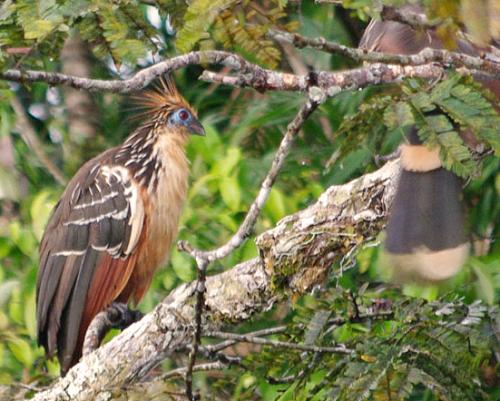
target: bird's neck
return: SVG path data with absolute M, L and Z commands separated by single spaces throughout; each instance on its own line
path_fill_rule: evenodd
M 114 157 L 114 162 L 128 168 L 135 180 L 146 187 L 151 191 L 155 191 L 160 180 L 166 175 L 185 176 L 187 181 L 189 166 L 185 153 L 185 149 L 188 139 L 188 134 L 166 132 L 167 128 L 140 127 L 130 136 L 126 140 L 119 148 Z

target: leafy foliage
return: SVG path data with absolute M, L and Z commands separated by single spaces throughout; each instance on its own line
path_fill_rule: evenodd
M 123 63 L 133 64 L 137 60 L 152 54 L 159 54 L 163 52 L 162 43 L 165 39 L 158 35 L 145 17 L 145 9 L 139 0 L 113 0 L 50 1 L 25 0 L 15 1 L 8 0 L 0 6 L 0 24 L 2 28 L 0 35 L 0 48 L 9 50 L 0 50 L 0 68 L 11 65 L 17 60 L 22 59 L 25 65 L 32 63 L 36 67 L 36 57 L 31 57 L 39 52 L 56 57 L 71 27 L 77 29 L 83 37 L 92 45 L 95 55 L 99 58 L 110 56 L 118 68 Z M 176 37 L 176 47 L 182 52 L 187 52 L 193 49 L 199 44 L 202 49 L 213 48 L 217 42 L 227 48 L 238 46 L 249 55 L 253 55 L 256 61 L 272 67 L 276 67 L 281 55 L 275 43 L 265 37 L 271 27 L 289 30 L 297 28 L 297 22 L 281 22 L 287 15 L 284 11 L 287 2 L 275 0 L 269 8 L 253 1 L 217 0 L 218 1 L 196 0 L 191 3 L 158 1 L 158 11 L 165 16 L 169 15 L 179 28 Z
M 500 151 L 500 140 L 498 134 L 499 115 L 494 108 L 494 101 L 489 93 L 470 78 L 463 77 L 458 74 L 450 74 L 447 78 L 436 84 L 429 84 L 417 79 L 409 79 L 401 87 L 401 91 L 382 98 L 375 98 L 360 108 L 359 112 L 344 122 L 340 132 L 353 132 L 356 137 L 350 136 L 346 143 L 355 143 L 357 137 L 366 136 L 367 131 L 378 136 L 386 135 L 387 131 L 398 131 L 403 135 L 404 128 L 414 125 L 418 128 L 418 136 L 428 147 L 440 147 L 440 156 L 444 167 L 452 171 L 459 176 L 466 177 L 477 173 L 478 163 L 473 153 L 464 142 L 461 133 L 469 131 L 487 147 L 492 149 L 497 156 Z M 378 123 L 386 128 L 378 131 L 372 128 Z M 353 130 L 353 125 L 359 128 Z
M 494 340 L 494 322 L 489 323 L 488 318 L 494 319 L 496 311 L 489 310 L 478 302 L 468 305 L 460 299 L 429 302 L 403 297 L 389 290 L 382 292 L 384 296 L 395 297 L 396 301 L 382 300 L 371 290 L 365 289 L 354 298 L 348 292 L 330 291 L 317 298 L 306 296 L 296 303 L 290 315 L 292 320 L 284 335 L 276 336 L 278 340 L 325 346 L 341 343 L 354 351 L 350 354 L 311 353 L 288 350 L 285 354 L 278 348 L 267 346 L 261 353 L 248 356 L 243 363 L 244 368 L 274 384 L 275 396 L 269 399 L 284 400 L 324 400 L 328 399 L 358 401 L 370 399 L 383 400 L 404 400 L 411 397 L 434 396 L 438 399 L 447 400 L 463 399 L 472 400 L 488 399 L 487 394 L 478 385 L 478 367 L 488 362 Z M 257 391 L 258 380 L 246 387 L 248 392 Z

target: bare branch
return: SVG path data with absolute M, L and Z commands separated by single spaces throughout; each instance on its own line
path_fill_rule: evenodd
M 280 221 L 276 227 L 260 235 L 256 240 L 261 256 L 238 265 L 223 273 L 207 277 L 205 307 L 202 322 L 203 332 L 219 330 L 226 322 L 236 323 L 247 320 L 256 314 L 269 308 L 280 298 L 288 298 L 291 292 L 298 294 L 308 291 L 324 279 L 331 266 L 353 247 L 376 235 L 382 228 L 394 193 L 399 167 L 398 162 L 389 162 L 381 169 L 344 185 L 330 187 L 313 205 Z M 194 302 L 196 282 L 178 287 L 150 313 L 94 352 L 86 356 L 62 378 L 55 382 L 50 389 L 35 395 L 34 401 L 71 400 L 105 399 L 112 389 L 135 382 L 144 376 L 162 360 L 178 350 L 189 346 L 194 332 L 193 321 L 195 314 Z
M 214 354 L 222 350 L 231 346 L 235 345 L 238 341 L 234 339 L 228 339 L 228 340 L 220 342 L 216 344 L 206 345 L 199 348 L 204 354 L 209 355 Z M 256 331 L 247 334 L 255 337 L 259 337 L 276 334 L 283 333 L 287 328 L 285 325 Z
M 417 77 L 430 80 L 442 78 L 447 69 L 435 63 L 418 66 L 408 66 L 392 65 L 381 63 L 374 63 L 364 67 L 338 72 L 328 72 L 324 71 L 314 72 L 304 76 L 275 72 L 271 75 L 265 77 L 265 81 L 257 80 L 252 73 L 241 73 L 231 76 L 209 71 L 204 71 L 199 79 L 209 82 L 221 83 L 238 87 L 252 87 L 259 90 L 304 91 L 313 83 L 327 92 L 328 96 L 332 96 L 343 90 L 355 90 L 364 88 L 371 85 L 385 84 L 399 82 L 405 78 Z M 457 71 L 464 74 L 471 74 L 489 77 L 490 75 L 477 70 L 470 71 L 465 68 L 461 68 Z
M 214 362 L 198 364 L 192 367 L 192 371 L 202 371 L 221 370 L 225 369 L 230 365 L 219 361 Z M 174 377 L 178 376 L 185 377 L 188 369 L 185 367 L 174 369 L 162 375 L 162 380 L 165 380 Z
M 324 89 L 334 88 L 337 93 L 339 90 L 364 88 L 369 85 L 396 82 L 405 77 L 419 77 L 429 79 L 440 78 L 447 69 L 434 63 L 416 66 L 409 66 L 387 65 L 377 63 L 361 68 L 338 72 L 319 71 L 308 75 L 297 75 L 269 70 L 249 62 L 238 55 L 222 51 L 199 51 L 186 54 L 169 59 L 139 71 L 131 78 L 123 80 L 104 80 L 84 78 L 57 73 L 30 70 L 24 71 L 12 69 L 0 73 L 0 79 L 18 82 L 45 82 L 51 85 L 67 85 L 72 87 L 94 91 L 105 91 L 125 93 L 145 88 L 151 81 L 158 77 L 189 65 L 209 64 L 226 66 L 239 73 L 237 77 L 231 79 L 227 78 L 225 83 L 240 87 L 249 86 L 261 91 L 269 90 L 292 91 L 307 91 L 310 86 L 317 86 Z M 205 80 L 210 80 L 210 74 L 200 77 Z M 464 69 L 464 73 L 475 72 Z M 219 75 L 214 77 L 220 79 Z
M 344 346 L 330 347 L 325 347 L 285 342 L 283 341 L 266 339 L 250 335 L 229 333 L 218 331 L 210 331 L 203 334 L 210 337 L 233 340 L 240 342 L 244 342 L 265 345 L 274 347 L 291 349 L 310 352 L 323 353 L 333 353 L 350 354 L 355 351 L 349 349 Z
M 493 77 L 500 78 L 500 60 L 482 58 L 468 55 L 463 53 L 431 48 L 425 48 L 418 53 L 413 55 L 398 55 L 372 51 L 367 51 L 363 49 L 353 48 L 329 41 L 322 37 L 314 38 L 305 37 L 299 34 L 273 30 L 269 34 L 270 37 L 278 41 L 292 44 L 299 48 L 303 48 L 308 47 L 334 54 L 341 54 L 357 61 L 362 61 L 417 66 L 424 65 L 432 62 L 436 62 L 446 66 L 452 66 L 456 68 L 464 67 L 473 70 L 480 70 L 488 73 Z
M 105 91 L 125 93 L 139 90 L 144 88 L 154 79 L 178 69 L 191 65 L 196 65 L 208 63 L 227 66 L 235 70 L 246 70 L 251 69 L 256 71 L 261 68 L 248 62 L 238 55 L 222 51 L 202 51 L 200 52 L 193 52 L 172 58 L 143 69 L 138 72 L 131 78 L 123 80 L 103 80 L 80 77 L 58 73 L 53 73 L 42 71 L 26 70 L 28 71 L 11 69 L 0 73 L 0 78 L 6 80 L 18 82 L 45 82 L 51 85 L 65 85 L 80 89 L 85 89 L 91 91 Z
M 189 355 L 188 364 L 185 375 L 186 393 L 188 400 L 195 400 L 192 389 L 193 369 L 196 361 L 196 357 L 201 339 L 202 325 L 202 315 L 205 305 L 206 277 L 206 268 L 209 262 L 205 259 L 196 258 L 198 275 L 195 288 L 196 294 L 195 319 L 195 329 L 191 345 L 191 350 Z

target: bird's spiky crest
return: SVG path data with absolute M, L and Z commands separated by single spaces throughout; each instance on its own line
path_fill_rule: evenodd
M 179 108 L 187 108 L 192 114 L 196 116 L 196 112 L 178 91 L 174 82 L 170 75 L 164 77 L 160 77 L 159 84 L 156 85 L 151 89 L 143 91 L 140 95 L 132 96 L 137 107 L 144 110 L 133 118 L 153 118 L 157 116 L 168 114 L 172 111 Z

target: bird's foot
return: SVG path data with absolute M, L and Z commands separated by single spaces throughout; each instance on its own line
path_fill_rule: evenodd
M 97 349 L 105 336 L 111 329 L 115 328 L 123 330 L 132 324 L 140 320 L 143 316 L 142 312 L 135 310 L 131 310 L 126 303 L 113 302 L 109 307 L 95 316 L 86 332 L 83 348 L 83 356 Z

